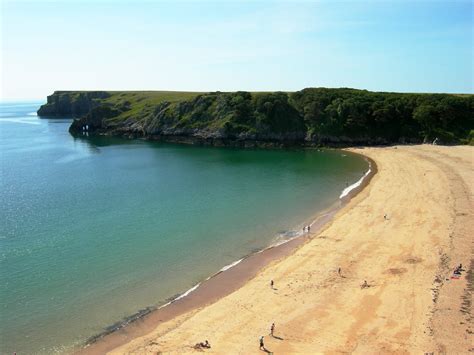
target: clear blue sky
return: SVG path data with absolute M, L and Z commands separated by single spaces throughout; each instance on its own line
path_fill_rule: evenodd
M 351 87 L 381 91 L 422 92 L 456 92 L 473 93 L 473 1 L 378 0 L 358 1 L 186 1 L 23 1 L 1 0 L 1 17 L 1 96 L 3 100 L 27 98 L 42 98 L 56 90 L 96 89 L 221 91 L 240 90 L 297 90 L 307 87 Z

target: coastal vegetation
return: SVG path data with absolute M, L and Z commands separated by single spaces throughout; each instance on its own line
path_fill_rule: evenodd
M 70 129 L 71 133 L 78 134 L 86 128 L 89 133 L 114 135 L 178 141 L 188 139 L 192 141 L 218 145 L 234 142 L 271 142 L 279 144 L 342 145 L 366 144 L 415 143 L 436 141 L 445 144 L 474 144 L 474 95 L 389 93 L 345 88 L 336 89 L 320 88 L 308 88 L 295 92 L 212 92 L 208 93 L 152 91 L 136 92 L 56 92 L 48 98 L 48 103 L 42 106 L 38 112 L 39 116 L 56 116 L 71 115 L 77 117 Z

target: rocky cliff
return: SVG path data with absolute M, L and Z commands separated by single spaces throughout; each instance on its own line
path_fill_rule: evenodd
M 94 108 L 100 105 L 103 99 L 109 98 L 110 94 L 104 91 L 77 92 L 63 91 L 57 91 L 47 97 L 47 103 L 41 106 L 37 113 L 40 116 L 48 116 L 52 117 L 57 116 L 65 116 L 80 117 L 87 114 Z
M 265 145 L 351 145 L 362 144 L 366 145 L 400 143 L 417 143 L 437 139 L 441 143 L 468 143 L 474 136 L 474 96 L 470 95 L 377 93 L 363 90 L 318 88 L 289 93 L 282 92 L 264 93 L 234 92 L 193 93 L 167 92 L 56 92 L 48 98 L 48 103 L 40 108 L 37 115 L 71 115 L 80 116 L 71 125 L 70 132 L 76 135 L 85 133 L 162 140 L 189 143 L 248 146 Z

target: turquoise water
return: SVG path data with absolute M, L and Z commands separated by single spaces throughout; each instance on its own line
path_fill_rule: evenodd
M 0 298 L 1 302 L 0 353 L 16 353 L 20 354 L 65 352 L 106 327 L 146 307 L 159 305 L 241 257 L 269 245 L 287 232 L 298 230 L 318 212 L 334 203 L 346 185 L 359 179 L 369 166 L 362 158 L 338 151 L 292 150 L 248 150 L 184 146 L 107 138 L 75 139 L 67 133 L 70 119 L 39 119 L 34 114 L 40 103 L 2 104 L 0 115 L 1 184 L 0 241 Z

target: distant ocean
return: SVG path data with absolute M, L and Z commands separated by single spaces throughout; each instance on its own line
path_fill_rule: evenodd
M 368 169 L 368 163 L 362 157 L 335 150 L 250 150 L 188 146 L 106 137 L 74 138 L 67 132 L 71 119 L 40 119 L 34 115 L 40 103 L 5 103 L 0 106 L 1 197 L 0 222 L 0 354 L 65 353 L 107 327 L 146 307 L 158 306 L 179 295 L 217 271 L 251 253 L 295 235 L 320 211 L 333 205 L 347 186 L 358 181 Z

